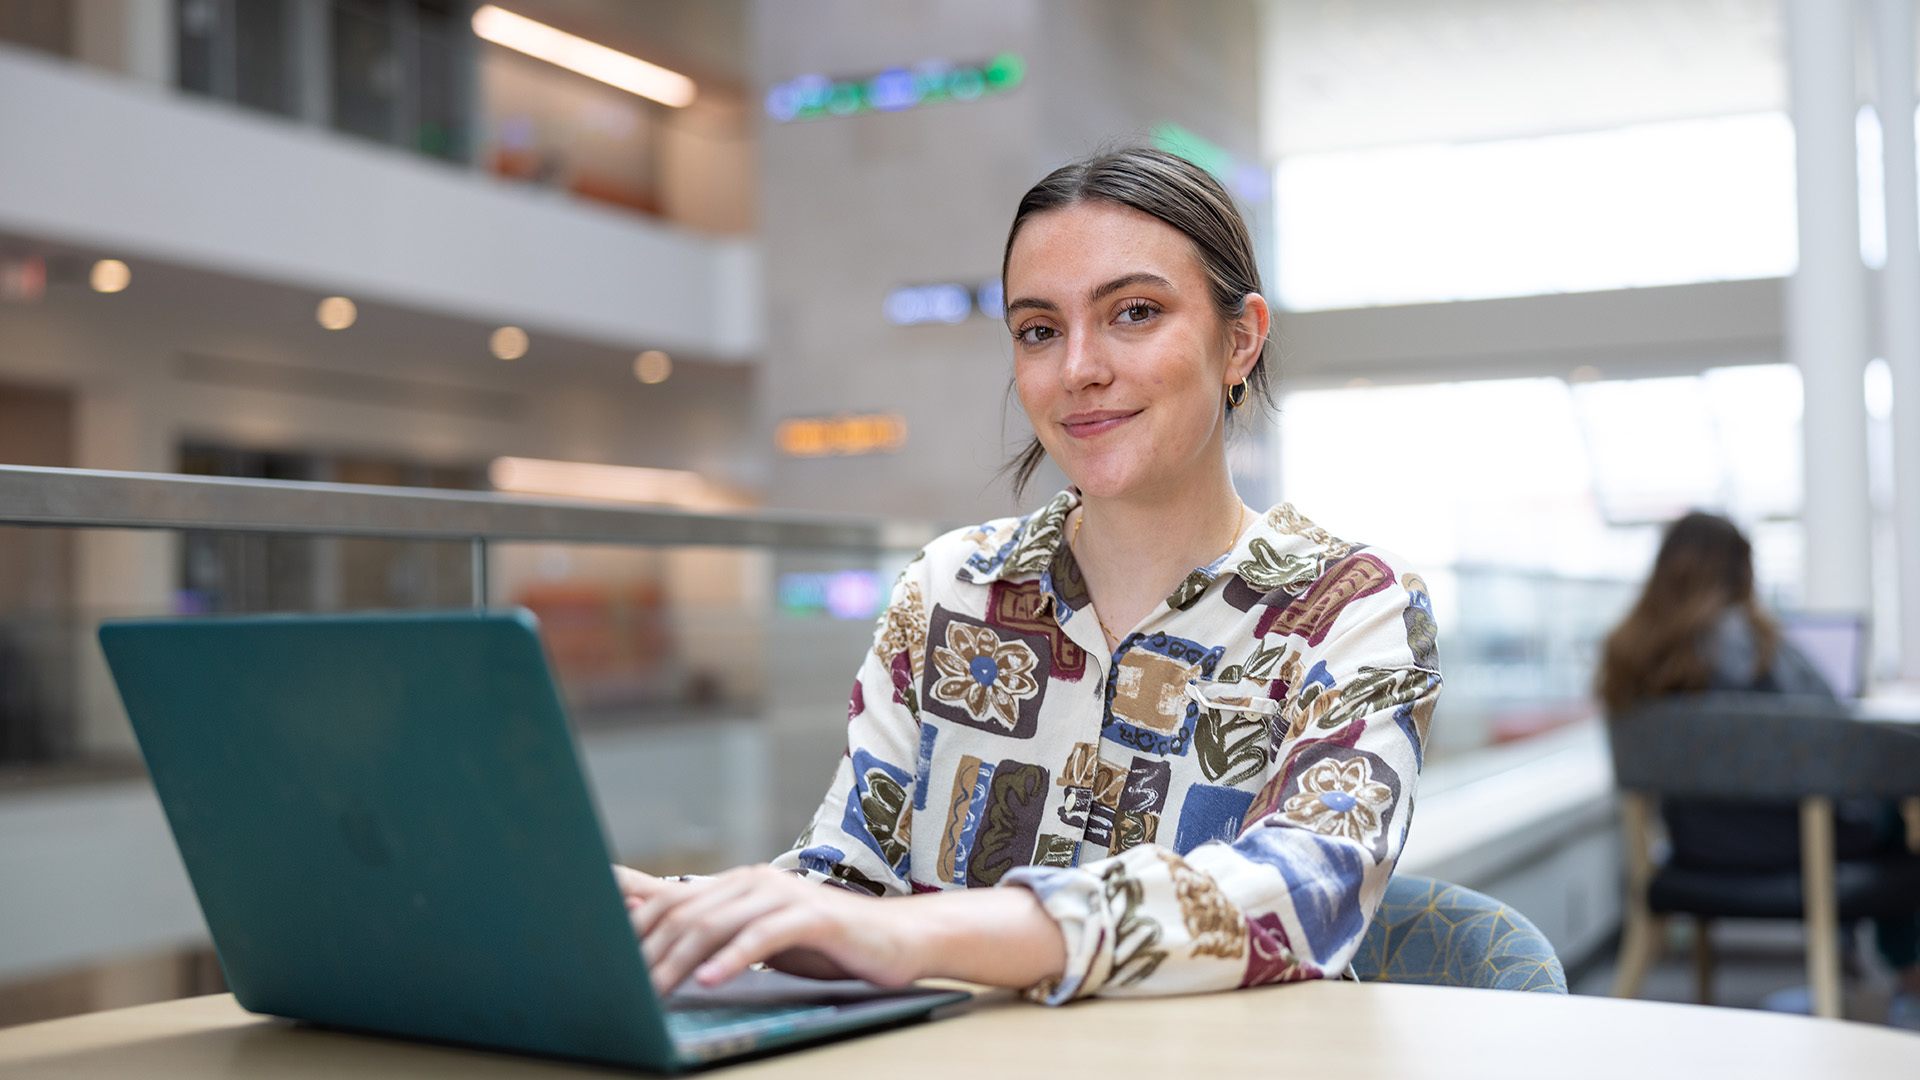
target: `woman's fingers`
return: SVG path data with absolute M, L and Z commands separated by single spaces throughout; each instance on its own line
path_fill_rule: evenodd
M 670 924 L 663 923 L 650 942 L 657 938 L 663 942 L 654 958 L 650 958 L 650 968 L 657 990 L 664 995 L 671 992 L 697 968 L 756 922 L 788 907 L 793 901 L 783 890 L 754 889 L 703 906 L 697 911 L 692 911 L 692 904 L 673 917 L 670 938 L 666 932 Z M 712 981 L 702 979 L 704 984 L 713 985 Z
M 622 894 L 630 900 L 636 898 L 643 901 L 663 891 L 670 891 L 677 887 L 680 883 L 641 872 L 625 866 L 614 864 L 612 868 L 616 882 Z
M 891 905 L 806 881 L 767 867 L 752 867 L 654 892 L 631 908 L 630 916 L 658 993 L 668 994 L 690 976 L 709 987 L 735 977 L 752 964 L 779 958 L 786 965 L 843 977 L 853 975 L 892 985 L 910 983 L 915 968 L 900 920 L 906 914 L 897 902 Z
M 808 904 L 803 903 L 774 908 L 749 921 L 692 971 L 695 979 L 702 986 L 713 987 L 739 975 L 751 965 L 800 946 L 823 952 L 823 938 L 833 933 L 832 921 Z
M 636 935 L 642 942 L 643 954 L 650 965 L 657 963 L 692 922 L 717 905 L 726 903 L 751 887 L 750 882 L 735 875 L 723 875 L 716 878 L 698 882 L 653 898 L 629 912 Z

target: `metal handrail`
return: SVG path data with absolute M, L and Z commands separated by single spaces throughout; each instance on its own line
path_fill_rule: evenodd
M 363 536 L 395 539 L 529 541 L 656 545 L 769 546 L 879 551 L 919 546 L 933 535 L 932 527 L 916 523 L 789 512 L 709 513 L 464 491 L 0 465 L 0 525 L 206 530 Z
M 783 549 L 878 553 L 919 548 L 936 533 L 931 524 L 792 512 L 705 513 L 479 492 L 0 465 L 0 525 L 177 530 L 207 530 L 469 542 L 474 548 L 474 602 L 485 603 L 487 544 L 504 541 L 663 546 L 779 547 Z

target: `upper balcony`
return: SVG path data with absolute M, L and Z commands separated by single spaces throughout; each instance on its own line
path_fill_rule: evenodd
M 703 80 L 696 106 L 672 110 L 481 40 L 470 31 L 466 4 L 332 0 L 192 0 L 179 4 L 28 5 L 1 24 L 0 63 L 0 128 L 10 136 L 0 163 L 0 233 L 22 243 L 98 249 L 271 282 L 336 292 L 447 316 L 525 325 L 590 340 L 739 363 L 755 356 L 761 339 L 757 249 L 748 234 L 754 197 L 750 111 L 727 79 Z

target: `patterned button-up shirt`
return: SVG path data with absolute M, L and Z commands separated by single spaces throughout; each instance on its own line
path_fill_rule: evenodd
M 880 896 L 1017 883 L 1032 890 L 1062 929 L 1069 957 L 1062 978 L 1035 991 L 1051 1003 L 1097 994 L 1171 994 L 1313 978 L 1344 972 L 1381 897 L 1408 830 L 1416 778 L 1441 680 L 1427 588 L 1386 553 L 1336 539 L 1282 503 L 1267 513 L 1218 561 L 1194 571 L 1110 652 L 1062 528 L 1079 498 L 1069 489 L 1032 514 L 949 533 L 930 544 L 902 573 L 851 691 L 847 753 L 808 831 L 775 865 Z

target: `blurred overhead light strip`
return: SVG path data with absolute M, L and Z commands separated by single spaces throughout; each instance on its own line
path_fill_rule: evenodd
M 734 509 L 746 503 L 731 492 L 690 471 L 500 456 L 489 465 L 489 478 L 495 489 L 503 492 L 580 499 L 662 505 L 695 510 Z
M 696 98 L 695 82 L 682 74 L 489 4 L 478 7 L 472 18 L 473 33 L 485 40 L 514 50 L 671 107 L 686 107 Z

